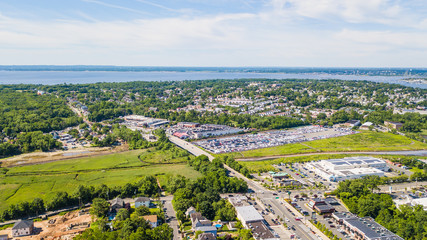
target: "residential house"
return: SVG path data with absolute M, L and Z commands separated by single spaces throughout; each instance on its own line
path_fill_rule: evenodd
M 116 197 L 118 198 L 113 199 L 111 203 L 110 210 L 110 212 L 116 212 L 120 209 L 125 208 L 125 204 L 123 199 Z
M 216 240 L 216 236 L 212 233 L 203 233 L 198 236 L 198 240 Z
M 157 215 L 146 215 L 148 216 L 143 216 L 143 217 L 146 221 L 150 223 L 151 227 L 154 228 L 158 226 L 159 224 Z
M 185 213 L 186 216 L 190 217 L 191 215 L 192 214 L 197 212 L 195 208 L 194 207 L 190 207 L 190 209 L 189 207 Z
M 142 206 L 149 207 L 150 207 L 150 203 L 151 203 L 150 199 L 147 197 L 139 197 L 135 199 L 135 208 Z
M 192 228 L 195 229 L 199 227 L 210 226 L 212 226 L 212 222 L 204 217 L 203 217 L 201 213 L 197 212 L 190 214 L 190 218 L 192 223 Z
M 198 227 L 194 229 L 197 233 L 197 231 L 202 231 L 204 233 L 209 233 L 214 235 L 214 236 L 216 240 L 217 232 L 217 228 L 214 226 L 202 226 Z
M 34 225 L 32 220 L 19 220 L 19 221 L 15 223 L 12 229 L 12 236 L 14 237 L 18 237 L 23 236 L 30 235 L 33 233 L 34 229 Z

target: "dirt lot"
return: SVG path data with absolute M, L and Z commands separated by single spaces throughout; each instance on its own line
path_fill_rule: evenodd
M 56 216 L 52 217 L 48 220 L 43 221 L 34 223 L 35 231 L 33 235 L 24 237 L 14 238 L 15 239 L 23 240 L 46 239 L 50 239 L 54 240 L 59 239 L 72 239 L 77 234 L 83 231 L 89 227 L 92 220 L 90 215 L 87 213 L 79 216 L 78 211 L 74 211 L 68 213 L 63 216 Z M 0 231 L 0 235 L 7 234 L 11 237 L 12 235 L 11 228 Z M 78 224 L 82 224 L 77 226 L 70 228 L 71 224 L 77 225 Z
M 83 148 L 64 151 L 46 152 L 36 152 L 24 154 L 19 155 L 4 159 L 0 160 L 0 165 L 3 167 L 21 166 L 26 165 L 36 164 L 56 161 L 67 160 L 77 158 L 99 155 L 104 155 L 128 150 L 128 144 L 124 144 L 113 148 L 109 147 L 105 147 L 101 148 L 97 147 Z

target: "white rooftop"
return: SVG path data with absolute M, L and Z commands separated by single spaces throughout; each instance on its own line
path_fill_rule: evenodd
M 252 206 L 250 205 L 251 206 L 247 206 L 237 207 L 235 208 L 238 214 L 243 218 L 242 220 L 246 222 L 249 222 L 260 221 L 264 220 L 260 213 Z
M 414 199 L 412 200 L 412 204 L 413 206 L 420 205 L 421 205 L 425 208 L 423 209 L 427 209 L 427 198 L 419 198 L 418 199 Z

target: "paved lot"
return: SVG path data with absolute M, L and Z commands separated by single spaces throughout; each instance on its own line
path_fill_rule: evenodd
M 358 133 L 347 128 L 327 128 L 311 125 L 313 126 L 308 126 L 296 128 L 289 130 L 284 130 L 270 131 L 253 134 L 237 135 L 228 137 L 198 141 L 195 144 L 213 153 L 220 153 L 244 151 L 261 148 L 272 147 L 287 144 L 304 142 L 309 141 L 329 138 L 348 135 Z

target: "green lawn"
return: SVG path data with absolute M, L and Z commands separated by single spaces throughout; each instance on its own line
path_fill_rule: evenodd
M 309 142 L 290 144 L 274 147 L 251 150 L 238 153 L 228 154 L 238 158 L 247 158 L 269 156 L 287 155 L 303 153 L 323 152 L 368 151 L 381 151 L 416 150 L 427 149 L 427 144 L 414 140 L 408 138 L 404 136 L 387 133 L 367 131 L 363 131 L 357 134 L 333 138 L 311 141 Z
M 135 150 L 126 152 L 107 155 L 81 158 L 77 159 L 60 161 L 36 165 L 9 168 L 9 172 L 5 175 L 0 175 L 0 211 L 4 209 L 11 203 L 17 203 L 26 200 L 31 200 L 36 197 L 40 197 L 47 200 L 58 191 L 65 191 L 72 193 L 80 185 L 98 185 L 105 184 L 109 186 L 118 186 L 137 181 L 143 176 L 148 175 L 157 175 L 161 184 L 166 184 L 167 175 L 182 175 L 194 179 L 202 175 L 190 167 L 180 159 L 181 163 L 171 163 L 157 164 L 142 163 L 138 158 L 139 154 L 144 154 L 146 150 Z M 171 156 L 167 153 L 163 154 L 164 158 L 162 159 L 162 151 L 156 151 L 157 160 L 164 162 Z
M 409 170 L 415 173 L 418 172 L 420 173 L 423 173 L 425 171 L 422 169 L 420 169 L 416 167 L 414 167 Z

